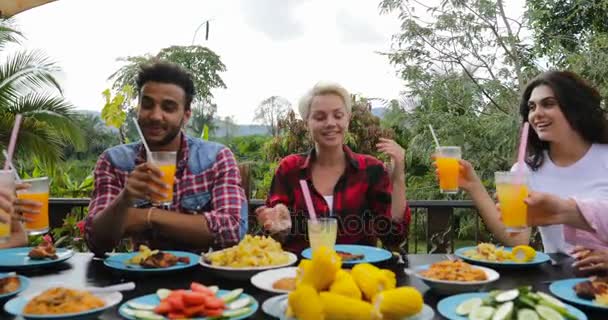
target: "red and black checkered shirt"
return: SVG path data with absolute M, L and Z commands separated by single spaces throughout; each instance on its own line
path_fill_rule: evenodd
M 166 210 L 188 214 L 198 214 L 206 219 L 209 228 L 214 236 L 214 247 L 222 248 L 234 245 L 239 242 L 239 226 L 241 206 L 245 200 L 245 196 L 240 184 L 241 180 L 236 160 L 228 148 L 222 147 L 217 154 L 213 165 L 199 173 L 195 174 L 189 170 L 188 161 L 190 151 L 184 134 L 182 134 L 181 146 L 178 155 L 175 178 L 173 203 Z M 95 183 L 93 194 L 90 202 L 88 215 L 85 221 L 85 232 L 87 240 L 91 239 L 92 232 L 104 232 L 100 230 L 93 230 L 92 225 L 93 217 L 111 204 L 125 187 L 130 172 L 121 170 L 112 164 L 105 151 L 98 160 L 94 171 Z M 190 248 L 184 245 L 165 238 L 159 239 L 151 234 L 147 233 L 133 237 L 137 243 L 147 243 L 158 249 L 178 249 L 196 251 L 200 248 Z M 195 212 L 190 212 L 183 208 L 181 200 L 185 197 L 203 192 L 210 192 L 211 198 L 208 205 Z M 146 161 L 146 152 L 140 143 L 134 165 L 138 165 Z M 91 250 L 95 252 L 96 248 L 92 242 L 86 241 Z
M 392 185 L 387 171 L 383 163 L 374 157 L 352 152 L 348 147 L 344 146 L 347 163 L 346 171 L 339 179 L 334 189 L 332 215 L 338 219 L 338 234 L 336 244 L 359 244 L 374 245 L 379 237 L 386 246 L 401 244 L 406 238 L 411 214 L 407 204 L 403 220 L 395 223 L 391 218 L 391 199 Z M 316 191 L 312 183 L 310 166 L 315 156 L 314 148 L 310 153 L 287 156 L 281 161 L 273 179 L 265 206 L 272 207 L 280 203 L 288 207 L 292 216 L 292 229 L 284 245 L 284 249 L 297 253 L 309 246 L 307 238 L 307 232 L 306 221 L 308 217 L 308 212 L 299 181 L 304 178 L 307 182 L 311 193 L 312 200 L 317 216 L 321 217 L 330 216 L 330 208 L 321 194 Z

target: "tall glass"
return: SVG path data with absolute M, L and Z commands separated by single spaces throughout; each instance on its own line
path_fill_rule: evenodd
M 151 159 L 154 165 L 158 167 L 163 174 L 162 181 L 169 186 L 165 189 L 161 188 L 161 192 L 165 193 L 167 197 L 153 197 L 152 201 L 154 205 L 170 205 L 173 200 L 173 193 L 175 177 L 176 167 L 176 160 L 177 152 L 171 152 L 162 151 L 158 152 L 151 152 Z
M 528 179 L 527 175 L 523 174 L 520 176 L 515 172 L 495 172 L 495 183 L 501 211 L 503 224 L 505 225 L 507 231 L 512 232 L 520 232 L 528 228 L 527 223 L 527 204 L 523 201 L 528 195 Z
M 0 215 L 2 215 L 4 219 L 2 220 L 8 220 L 5 222 L 0 222 L 0 243 L 6 243 L 10 239 L 11 229 L 11 218 L 10 214 L 0 209 Z M 15 178 L 13 170 L 0 170 L 0 187 L 9 191 L 10 192 L 14 192 L 15 186 L 14 180 Z
M 43 234 L 49 231 L 49 181 L 48 177 L 40 177 L 42 178 L 26 179 L 22 181 L 31 185 L 30 189 L 18 191 L 17 196 L 20 199 L 33 201 L 39 203 L 41 206 L 38 214 L 30 214 L 24 213 L 24 217 L 27 219 L 25 225 L 27 232 L 32 235 Z M 31 208 L 35 210 L 37 208 Z
M 316 221 L 310 219 L 307 221 L 308 233 L 310 244 L 311 250 L 314 252 L 318 247 L 322 246 L 326 246 L 331 249 L 333 249 L 336 242 L 337 234 L 337 220 L 334 218 L 317 218 Z
M 436 149 L 436 161 L 439 172 L 440 192 L 448 194 L 454 194 L 458 193 L 459 189 L 458 183 L 459 169 L 460 168 L 459 161 L 461 158 L 461 148 L 457 146 L 443 146 Z

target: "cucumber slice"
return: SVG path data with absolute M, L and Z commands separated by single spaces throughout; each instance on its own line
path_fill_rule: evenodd
M 234 310 L 241 309 L 246 307 L 252 302 L 250 297 L 244 297 L 230 303 L 227 307 L 230 310 Z
M 171 291 L 172 290 L 161 288 L 156 291 L 156 293 L 160 300 L 162 300 L 166 298 L 170 295 Z
M 468 318 L 471 320 L 490 320 L 492 316 L 494 313 L 495 309 L 491 307 L 481 306 L 472 310 L 472 312 L 470 313 Z
M 534 309 L 536 305 L 536 302 L 526 295 L 522 295 L 516 299 L 522 304 L 530 308 Z
M 220 299 L 224 301 L 226 303 L 228 303 L 234 300 L 240 296 L 243 292 L 243 290 L 242 288 L 238 288 L 238 289 L 233 290 L 226 294 L 220 297 Z
M 463 302 L 459 305 L 457 307 L 455 312 L 459 315 L 464 316 L 470 314 L 472 310 L 482 305 L 483 301 L 481 298 L 473 298 Z
M 217 286 L 210 286 L 206 288 L 210 289 L 213 293 L 213 294 L 217 294 L 218 290 L 219 292 L 219 287 Z
M 526 309 L 520 309 L 517 314 L 517 320 L 540 320 L 538 315 L 534 310 L 525 308 Z
M 551 307 L 561 312 L 566 311 L 565 306 L 565 304 L 556 298 L 548 294 L 541 292 L 537 292 L 538 296 L 540 297 L 540 301 L 544 301 L 546 306 Z
M 500 303 L 505 302 L 511 301 L 515 299 L 519 296 L 519 290 L 517 289 L 511 289 L 513 290 L 508 290 L 503 292 L 499 294 L 495 297 L 495 300 Z
M 543 305 L 537 305 L 535 309 L 536 311 L 543 320 L 564 320 L 564 318 L 560 313 L 553 309 L 547 306 Z
M 243 316 L 251 311 L 251 308 L 247 307 L 245 308 L 240 308 L 240 309 L 224 311 L 222 315 L 222 317 L 229 317 L 227 318 Z
M 511 301 L 508 302 L 503 304 L 499 306 L 497 310 L 493 313 L 492 320 L 505 320 L 510 319 L 514 309 L 514 303 Z
M 135 316 L 137 319 L 146 320 L 163 320 L 166 319 L 162 316 L 155 313 L 151 311 L 142 310 L 138 310 L 136 311 L 135 312 Z
M 136 314 L 136 310 L 129 308 L 131 307 L 125 307 L 127 308 L 123 308 L 122 311 L 125 315 L 132 317 L 136 317 L 135 312 Z
M 155 305 L 145 304 L 133 302 L 128 302 L 127 305 L 129 307 L 136 310 L 150 311 L 154 310 L 156 306 Z

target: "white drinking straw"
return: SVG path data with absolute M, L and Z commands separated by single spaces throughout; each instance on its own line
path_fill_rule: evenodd
M 151 158 L 151 152 L 148 146 L 142 131 L 136 119 L 134 118 L 132 118 L 134 124 L 140 136 L 140 138 L 146 150 L 148 157 L 147 157 L 149 161 L 153 162 Z
M 428 125 L 428 126 L 432 135 L 433 138 L 436 144 L 437 148 L 441 147 L 440 146 L 439 142 L 437 138 L 433 128 L 431 124 Z

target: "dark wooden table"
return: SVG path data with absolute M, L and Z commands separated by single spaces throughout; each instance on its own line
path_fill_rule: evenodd
M 260 304 L 260 310 L 250 319 L 270 319 L 271 317 L 264 314 L 261 309 L 261 303 L 274 295 L 255 288 L 248 282 L 238 281 L 216 278 L 200 267 L 169 274 L 148 275 L 119 273 L 105 267 L 102 261 L 93 259 L 91 254 L 78 253 L 68 261 L 52 269 L 46 269 L 26 271 L 19 273 L 31 278 L 32 283 L 25 293 L 32 293 L 38 291 L 46 283 L 63 283 L 78 286 L 104 286 L 122 282 L 135 281 L 136 289 L 132 291 L 124 292 L 123 301 L 143 295 L 153 293 L 159 288 L 180 289 L 188 287 L 192 281 L 198 281 L 207 285 L 216 285 L 224 289 L 244 288 L 246 293 L 250 294 L 256 298 Z M 551 255 L 560 264 L 556 266 L 548 264 L 532 268 L 499 270 L 501 278 L 487 289 L 508 289 L 523 285 L 533 285 L 538 290 L 548 292 L 549 281 L 573 277 L 570 258 L 562 255 Z M 379 266 L 391 269 L 396 272 L 399 285 L 412 285 L 419 289 L 424 296 L 424 302 L 434 308 L 443 297 L 433 293 L 421 282 L 417 279 L 406 276 L 403 272 L 404 265 L 391 262 Z M 425 255 L 408 255 L 407 259 L 410 267 L 431 263 L 446 259 L 445 255 L 437 254 Z M 580 308 L 592 320 L 608 319 L 608 314 L 602 315 L 596 311 Z M 116 306 L 102 315 L 101 319 L 120 319 Z M 1 319 L 13 319 L 7 314 L 2 312 Z M 443 319 L 435 309 L 436 314 L 435 319 Z

